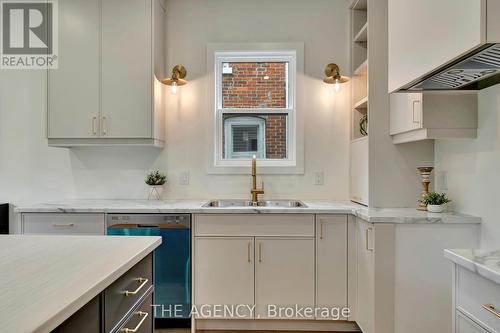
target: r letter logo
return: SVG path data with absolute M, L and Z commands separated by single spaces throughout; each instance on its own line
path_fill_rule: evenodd
M 3 69 L 36 69 L 57 68 L 57 3 L 55 0 L 49 1 L 43 0 L 21 1 L 22 0 L 14 1 L 1 1 L 1 16 L 2 20 L 1 47 L 1 62 L 0 67 Z

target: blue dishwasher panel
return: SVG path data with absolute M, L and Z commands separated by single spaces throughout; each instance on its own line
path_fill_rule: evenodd
M 190 250 L 190 229 L 184 229 L 153 227 L 139 227 L 135 228 L 111 227 L 107 230 L 107 235 L 124 236 L 162 236 L 162 244 L 155 250 L 154 265 L 155 282 L 154 303 L 156 306 L 156 318 L 190 318 L 191 302 L 191 273 Z

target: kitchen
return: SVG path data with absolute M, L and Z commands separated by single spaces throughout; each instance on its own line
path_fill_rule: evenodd
M 31 249 L 43 249 L 66 260 L 74 237 L 92 238 L 103 254 L 97 263 L 82 255 L 81 262 L 111 270 L 103 282 L 89 281 L 73 294 L 74 308 L 58 302 L 54 294 L 41 294 L 54 313 L 19 312 L 21 320 L 2 316 L 7 332 L 51 332 L 97 296 L 96 306 L 104 313 L 98 332 L 130 331 L 143 320 L 144 331 L 178 329 L 197 331 L 272 330 L 392 332 L 498 332 L 495 314 L 480 305 L 500 303 L 497 286 L 490 277 L 465 275 L 473 282 L 488 285 L 487 299 L 478 300 L 482 312 L 469 311 L 460 301 L 461 290 L 456 276 L 463 276 L 459 262 L 485 266 L 494 255 L 474 264 L 475 253 L 452 255 L 444 249 L 498 249 L 500 233 L 495 206 L 498 195 L 498 89 L 493 76 L 460 89 L 420 88 L 421 81 L 482 51 L 499 40 L 497 1 L 323 0 L 303 1 L 155 0 L 61 0 L 57 2 L 57 69 L 0 69 L 0 202 L 10 202 L 9 231 L 16 240 L 0 263 L 11 273 L 0 278 L 3 285 L 21 285 L 25 268 L 14 263 L 34 264 L 17 248 L 23 241 L 40 242 Z M 139 303 L 131 304 L 112 324 L 106 325 L 106 290 L 153 251 L 154 274 L 123 287 L 131 292 L 143 285 Z M 300 305 L 313 309 L 349 309 L 349 316 L 327 316 L 267 318 L 266 305 Z M 445 213 L 430 213 L 416 209 L 425 186 L 452 199 Z M 140 251 L 124 259 L 124 249 L 130 235 L 149 236 Z M 184 305 L 179 320 L 160 318 L 158 305 Z M 232 314 L 215 316 L 215 305 L 248 306 L 241 319 Z M 214 306 L 210 315 L 190 315 L 188 308 L 204 305 Z M 75 266 L 66 263 L 68 271 L 60 274 L 79 276 Z M 112 257 L 122 254 L 120 267 L 108 265 Z M 253 89 L 257 100 L 247 100 L 244 90 Z M 2 314 L 15 303 L 1 302 Z M 248 85 L 256 75 L 260 83 L 255 87 Z M 117 242 L 115 253 L 106 242 Z M 249 65 L 264 64 L 244 73 Z M 149 300 L 150 309 L 138 311 Z M 152 172 L 152 179 L 147 185 L 144 178 Z M 433 21 L 421 29 L 421 22 Z

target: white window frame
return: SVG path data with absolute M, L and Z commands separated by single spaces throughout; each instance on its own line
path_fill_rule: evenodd
M 241 117 L 232 118 L 224 120 L 224 131 L 225 135 L 224 150 L 224 155 L 227 156 L 227 155 L 234 156 L 234 158 L 243 158 L 241 157 L 252 158 L 253 155 L 255 155 L 259 158 L 266 155 L 266 147 L 265 142 L 266 136 L 266 132 L 265 127 L 266 123 L 265 119 L 253 117 L 247 117 L 243 116 Z M 258 128 L 258 132 L 257 136 L 262 138 L 258 143 L 258 147 L 256 152 L 250 152 L 246 153 L 234 152 L 233 148 L 233 138 L 232 127 L 236 125 L 237 126 L 255 126 Z
M 284 60 L 289 63 L 288 77 L 288 108 L 284 109 L 269 108 L 231 109 L 224 109 L 225 113 L 256 113 L 262 111 L 274 114 L 287 113 L 287 159 L 258 159 L 258 173 L 263 174 L 304 174 L 304 114 L 307 105 L 305 97 L 296 93 L 304 88 L 304 43 L 298 42 L 296 43 L 214 43 L 207 44 L 207 77 L 208 82 L 206 98 L 207 105 L 212 109 L 202 117 L 209 122 L 207 128 L 209 139 L 207 143 L 207 173 L 212 174 L 248 174 L 251 163 L 250 159 L 224 159 L 222 138 L 224 129 L 221 109 L 222 103 L 221 99 L 220 86 L 217 81 L 222 79 L 222 75 L 216 75 L 222 72 L 222 62 L 229 62 L 233 60 L 248 61 L 277 61 Z

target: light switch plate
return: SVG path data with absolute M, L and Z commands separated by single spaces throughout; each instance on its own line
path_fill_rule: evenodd
M 321 172 L 315 172 L 314 177 L 315 175 L 314 184 L 317 185 L 324 185 L 324 172 L 320 171 Z
M 189 171 L 187 170 L 183 171 L 179 174 L 179 184 L 182 185 L 189 185 Z

